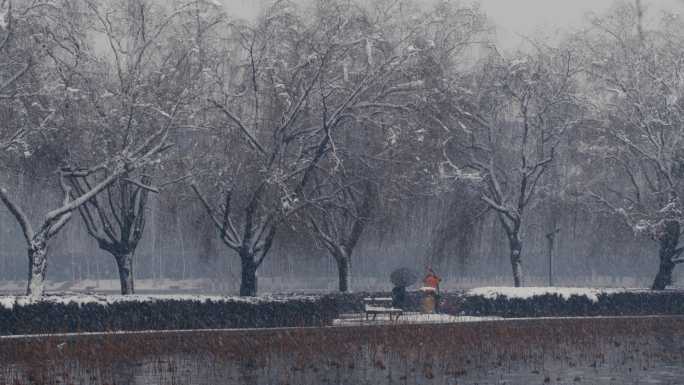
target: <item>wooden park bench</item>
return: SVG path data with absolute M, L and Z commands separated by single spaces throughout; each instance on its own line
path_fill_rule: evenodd
M 364 304 L 364 308 L 365 318 L 367 322 L 372 315 L 372 320 L 375 320 L 378 314 L 388 314 L 390 321 L 396 321 L 403 313 L 403 309 L 393 308 L 392 305 L 392 298 L 386 297 L 378 297 L 374 298 L 370 297 L 363 298 Z

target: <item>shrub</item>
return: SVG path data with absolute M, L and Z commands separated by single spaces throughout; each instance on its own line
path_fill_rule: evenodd
M 525 317 L 591 316 L 679 315 L 684 313 L 684 292 L 678 291 L 665 291 L 661 292 L 641 290 L 627 291 L 611 291 L 599 292 L 593 295 L 583 295 L 579 294 L 565 295 L 554 293 L 552 288 L 548 293 L 521 298 L 513 296 L 499 295 L 474 295 L 466 293 L 459 300 L 452 314 L 479 316 Z
M 337 313 L 335 304 L 330 298 L 319 297 L 265 298 L 244 299 L 235 297 L 169 296 L 98 297 L 94 296 L 48 296 L 41 300 L 33 302 L 22 297 L 2 298 L 0 309 L 0 335 L 83 332 L 204 329 L 320 326 L 331 324 Z

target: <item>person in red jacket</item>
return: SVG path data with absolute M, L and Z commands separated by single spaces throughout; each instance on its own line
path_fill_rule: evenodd
M 427 274 L 423 280 L 423 282 L 426 287 L 430 287 L 434 288 L 437 294 L 439 294 L 439 285 L 441 281 L 441 278 L 436 275 L 433 270 L 429 267 L 428 266 L 428 270 Z
M 427 267 L 427 273 L 423 280 L 424 286 L 434 289 L 434 312 L 438 312 L 439 308 L 440 294 L 439 287 L 440 281 L 441 283 L 441 278 L 437 276 L 431 268 L 432 267 Z

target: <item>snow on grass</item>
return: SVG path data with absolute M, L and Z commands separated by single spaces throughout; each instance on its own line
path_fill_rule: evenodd
M 0 306 L 7 309 L 12 309 L 14 306 L 16 299 L 15 297 L 9 296 L 7 297 L 0 297 Z
M 533 297 L 549 295 L 556 295 L 566 300 L 573 296 L 585 297 L 593 302 L 597 302 L 600 294 L 612 294 L 624 292 L 646 292 L 646 290 L 640 289 L 599 288 L 556 287 L 479 287 L 467 291 L 465 295 L 472 296 L 481 296 L 490 299 L 495 299 L 500 296 L 512 299 L 528 299 Z
M 46 295 L 39 299 L 35 299 L 24 296 L 0 296 L 0 306 L 10 310 L 15 306 L 23 306 L 34 303 L 75 304 L 80 306 L 88 304 L 97 304 L 105 306 L 116 303 L 129 302 L 181 301 L 208 302 L 238 302 L 256 304 L 262 303 L 277 302 L 282 303 L 290 301 L 314 301 L 318 297 L 310 296 L 269 296 L 249 297 L 227 296 L 197 295 L 174 295 L 170 294 L 150 295 L 97 295 L 75 294 L 67 294 L 63 295 Z
M 427 314 L 406 312 L 397 318 L 390 320 L 389 315 L 384 314 L 380 314 L 373 318 L 366 320 L 365 315 L 361 313 L 357 314 L 349 314 L 346 318 L 342 318 L 333 320 L 333 326 L 353 326 L 379 324 L 421 324 L 444 323 L 477 322 L 481 321 L 502 320 L 502 317 L 492 316 L 457 316 L 446 314 Z

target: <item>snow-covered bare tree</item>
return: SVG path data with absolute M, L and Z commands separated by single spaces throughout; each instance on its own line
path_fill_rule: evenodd
M 352 260 L 352 254 L 364 231 L 371 221 L 373 213 L 377 205 L 377 188 L 371 180 L 360 180 L 355 182 L 342 172 L 335 178 L 322 178 L 314 183 L 315 192 L 309 195 L 315 197 L 311 205 L 304 211 L 307 223 L 310 227 L 315 238 L 335 261 L 337 265 L 339 281 L 338 286 L 340 292 L 346 292 L 350 290 L 350 279 Z
M 472 48 L 486 40 L 486 19 L 477 8 L 442 2 L 425 10 L 418 9 L 414 3 L 405 1 L 393 2 L 379 1 L 373 11 L 367 13 L 369 19 L 375 19 L 376 32 L 395 39 L 396 51 L 403 53 L 404 61 L 387 92 L 379 92 L 383 102 L 371 101 L 358 107 L 376 105 L 375 109 L 358 108 L 354 110 L 355 122 L 344 131 L 347 135 L 334 136 L 331 156 L 319 166 L 315 181 L 308 192 L 309 200 L 315 200 L 303 214 L 315 238 L 337 263 L 340 291 L 349 291 L 352 253 L 359 240 L 372 221 L 380 220 L 385 215 L 390 215 L 391 207 L 409 203 L 418 196 L 432 193 L 435 178 L 427 165 L 436 161 L 440 153 L 433 150 L 440 142 L 429 128 L 429 115 L 423 112 L 426 96 L 443 86 L 446 69 L 472 60 Z
M 223 140 L 222 148 L 230 141 L 231 154 L 221 154 L 218 147 L 209 152 L 220 156 L 207 157 L 203 161 L 216 161 L 210 166 L 216 186 L 212 195 L 222 196 L 220 209 L 214 208 L 198 183 L 193 184 L 193 188 L 212 219 L 224 243 L 239 255 L 242 264 L 241 295 L 256 295 L 256 272 L 268 254 L 278 227 L 286 218 L 311 203 L 307 192 L 317 168 L 324 159 L 335 155 L 335 138 L 338 132 L 352 126 L 349 122 L 371 118 L 381 119 L 391 111 L 403 108 L 387 101 L 399 94 L 408 94 L 420 87 L 420 82 L 398 82 L 400 72 L 410 54 L 397 44 L 403 39 L 388 40 L 374 28 L 365 10 L 352 2 L 316 1 L 306 13 L 291 2 L 279 1 L 269 8 L 256 25 L 237 27 L 234 32 L 239 61 L 235 63 L 223 63 L 216 73 L 217 84 L 210 102 L 223 119 L 214 125 L 221 128 L 214 134 Z M 308 19 L 300 15 L 313 14 Z
M 684 218 L 681 200 L 684 164 L 684 103 L 681 96 L 684 91 L 684 77 L 681 73 L 684 55 L 684 25 L 677 17 L 665 14 L 657 25 L 642 22 L 641 10 L 632 4 L 622 4 L 606 15 L 592 19 L 592 29 L 578 37 L 580 45 L 586 49 L 586 71 L 590 94 L 593 98 L 597 121 L 596 140 L 592 143 L 584 143 L 584 152 L 595 159 L 603 160 L 607 167 L 590 170 L 591 179 L 590 196 L 603 207 L 618 215 L 636 233 L 646 235 L 659 243 L 659 268 L 652 285 L 653 289 L 661 290 L 672 283 L 672 273 L 677 263 L 684 262 L 681 256 L 684 248 L 680 246 L 681 224 Z
M 0 108 L 2 108 L 3 118 L 0 124 L 0 151 L 5 155 L 11 153 L 29 157 L 32 153 L 29 136 L 45 128 L 52 116 L 52 111 L 42 106 L 39 99 L 45 96 L 45 80 L 41 72 L 44 56 L 42 44 L 46 44 L 46 35 L 50 28 L 42 17 L 49 6 L 49 2 L 39 1 L 30 1 L 14 2 L 10 0 L 1 0 L 0 5 Z
M 168 124 L 166 126 L 147 138 L 143 143 L 135 147 L 127 147 L 122 153 L 112 157 L 103 163 L 87 169 L 74 170 L 69 168 L 59 170 L 59 182 L 64 194 L 62 205 L 47 213 L 39 227 L 35 230 L 22 207 L 12 199 L 5 188 L 0 188 L 0 199 L 14 217 L 21 228 L 28 247 L 29 275 L 27 290 L 27 295 L 33 297 L 39 297 L 43 294 L 47 268 L 49 242 L 69 221 L 73 212 L 100 193 L 122 176 L 159 159 L 159 154 L 168 148 Z M 71 188 L 65 179 L 73 176 L 84 177 L 101 175 L 94 185 L 86 190 L 77 198 L 73 197 Z
M 29 268 L 29 281 L 26 294 L 35 297 L 42 295 L 47 269 L 49 242 L 71 218 L 73 212 L 95 202 L 97 196 L 124 178 L 137 186 L 145 186 L 129 179 L 137 170 L 159 162 L 161 154 L 170 147 L 170 133 L 180 102 L 153 105 L 128 95 L 118 100 L 136 100 L 125 107 L 146 111 L 132 118 L 133 113 L 117 113 L 119 106 L 112 105 L 106 106 L 103 100 L 113 97 L 114 92 L 109 91 L 105 80 L 110 73 L 98 70 L 106 67 L 107 59 L 98 61 L 96 52 L 91 48 L 94 37 L 86 28 L 88 24 L 81 16 L 90 10 L 96 3 L 64 1 L 60 6 L 51 7 L 50 20 L 55 20 L 44 48 L 50 64 L 45 66 L 45 71 L 49 73 L 50 93 L 44 96 L 53 111 L 49 129 L 42 135 L 48 138 L 52 156 L 60 165 L 58 170 L 59 182 L 64 198 L 61 206 L 47 213 L 39 227 L 34 228 L 22 206 L 4 189 L 0 189 L 0 198 L 20 225 L 28 246 Z M 129 117 L 127 126 L 120 130 L 112 125 L 113 118 L 122 123 L 122 116 Z M 135 129 L 135 118 L 143 122 L 145 129 Z M 127 78 L 128 84 L 138 83 L 140 78 L 136 72 L 136 78 Z M 117 132 L 121 132 L 125 140 L 116 144 Z
M 523 286 L 522 253 L 523 241 L 521 232 L 525 211 L 534 204 L 543 183 L 543 176 L 556 157 L 557 150 L 565 132 L 582 122 L 582 112 L 576 96 L 576 76 L 579 67 L 577 59 L 570 49 L 553 49 L 539 46 L 534 53 L 505 58 L 496 53 L 488 59 L 473 81 L 476 86 L 469 92 L 466 87 L 455 89 L 450 105 L 437 113 L 437 119 L 443 121 L 449 132 L 443 146 L 444 159 L 439 173 L 447 180 L 470 180 L 481 188 L 481 198 L 496 214 L 508 240 L 514 285 Z
M 196 25 L 187 20 L 208 15 L 218 7 L 200 2 L 182 3 L 172 10 L 152 1 L 132 0 L 109 2 L 88 0 L 87 5 L 90 17 L 97 21 L 90 32 L 108 42 L 107 49 L 100 53 L 111 60 L 100 60 L 84 65 L 89 71 L 74 69 L 83 80 L 78 91 L 89 96 L 80 105 L 80 111 L 88 111 L 92 114 L 91 123 L 101 132 L 100 155 L 117 154 L 155 129 L 166 126 L 175 121 L 186 120 L 194 107 L 193 103 L 204 65 L 196 49 L 202 41 L 187 38 L 188 31 L 206 28 L 207 23 Z M 134 294 L 134 280 L 133 267 L 135 251 L 143 235 L 148 194 L 160 192 L 152 183 L 153 175 L 159 174 L 160 165 L 153 165 L 137 172 L 127 172 L 106 188 L 106 192 L 87 201 L 79 210 L 87 231 L 97 242 L 99 247 L 113 255 L 118 269 L 122 294 Z M 86 194 L 93 184 L 92 175 L 74 175 L 70 179 L 73 194 L 77 197 Z M 90 52 L 85 58 L 97 57 L 98 52 Z

